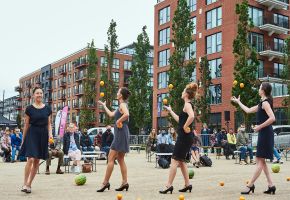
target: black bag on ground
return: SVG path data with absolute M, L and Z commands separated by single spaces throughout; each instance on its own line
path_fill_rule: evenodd
M 170 164 L 167 160 L 168 159 L 162 157 L 158 159 L 158 164 L 161 168 L 165 169 L 169 168 Z
M 200 157 L 200 163 L 205 166 L 211 167 L 212 166 L 212 162 L 210 158 L 205 155 L 204 155 Z

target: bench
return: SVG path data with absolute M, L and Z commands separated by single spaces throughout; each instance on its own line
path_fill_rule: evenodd
M 155 168 L 159 167 L 157 165 L 157 164 L 160 157 L 161 156 L 172 156 L 173 153 L 155 153 L 156 158 L 155 161 Z
M 136 145 L 130 145 L 130 150 L 135 150 L 139 153 L 140 153 L 141 147 L 142 146 Z
M 241 151 L 237 150 L 235 152 L 234 150 L 235 160 L 235 164 L 239 164 Z M 256 150 L 253 150 L 253 155 L 257 154 L 256 153 Z M 248 150 L 246 153 L 246 158 L 248 155 Z

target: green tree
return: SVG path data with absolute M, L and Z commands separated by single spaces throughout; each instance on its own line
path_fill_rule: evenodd
M 242 4 L 236 4 L 236 14 L 239 16 L 238 29 L 237 35 L 233 43 L 233 52 L 235 56 L 236 62 L 234 68 L 234 81 L 232 89 L 232 95 L 236 96 L 240 95 L 241 101 L 242 102 L 249 107 L 256 105 L 259 101 L 258 90 L 257 90 L 259 83 L 257 80 L 256 76 L 259 63 L 256 50 L 248 41 L 248 34 L 251 28 L 253 28 L 253 24 L 249 16 L 248 11 L 248 0 L 243 0 Z M 241 110 L 237 104 L 234 104 L 239 112 L 243 112 L 244 121 L 247 128 L 251 125 L 249 123 L 252 115 L 246 113 Z
M 179 0 L 176 11 L 175 10 L 174 17 L 172 23 L 172 39 L 171 41 L 174 45 L 174 51 L 171 56 L 169 60 L 170 65 L 170 69 L 168 74 L 169 76 L 169 83 L 175 87 L 169 91 L 170 99 L 169 97 L 169 102 L 173 110 L 178 113 L 182 110 L 184 102 L 181 98 L 182 91 L 188 83 L 192 81 L 192 73 L 194 72 L 195 64 L 195 60 L 196 59 L 192 58 L 187 61 L 185 59 L 185 55 L 190 45 L 194 42 L 192 37 L 194 25 L 191 19 L 190 11 L 186 0 Z M 170 117 L 169 119 L 173 125 L 177 125 L 171 117 Z
M 134 119 L 134 125 L 133 123 L 134 128 L 139 130 L 139 134 L 141 129 L 146 127 L 150 121 L 150 103 L 149 105 L 150 97 L 150 90 L 149 84 L 150 78 L 148 73 L 149 65 L 147 59 L 149 55 L 150 51 L 150 44 L 148 35 L 146 31 L 147 26 L 143 26 L 142 33 L 137 36 L 137 41 L 134 45 L 135 53 L 133 59 L 133 64 L 131 68 L 132 74 L 129 80 L 129 90 L 131 91 L 131 95 L 129 99 L 130 116 Z
M 86 61 L 88 64 L 85 75 L 85 79 L 83 81 L 84 94 L 82 100 L 82 105 L 80 111 L 80 124 L 81 128 L 89 128 L 93 127 L 95 120 L 95 109 L 92 108 L 94 108 L 96 104 L 95 99 L 96 101 L 96 91 L 95 86 L 96 88 L 97 73 L 96 68 L 98 61 L 97 55 L 96 53 L 96 49 L 94 45 L 94 41 L 92 41 L 88 46 L 88 56 Z
M 284 59 L 284 69 L 282 73 L 282 75 L 283 83 L 287 85 L 288 92 L 288 96 L 284 98 L 283 102 L 282 102 L 286 109 L 285 108 L 288 118 L 288 123 L 290 123 L 290 37 L 288 37 L 285 41 L 285 45 L 284 52 L 285 50 Z
M 118 44 L 117 39 L 116 29 L 117 23 L 113 20 L 111 20 L 109 28 L 107 32 L 108 37 L 107 42 L 109 43 L 105 45 L 105 62 L 102 66 L 102 74 L 101 78 L 105 83 L 105 84 L 101 89 L 101 91 L 105 93 L 103 100 L 107 102 L 106 103 L 107 107 L 111 110 L 113 101 L 116 97 L 116 96 L 118 85 L 113 79 L 113 63 L 115 54 L 119 46 L 119 42 Z M 108 117 L 105 118 L 105 123 L 106 125 L 114 123 L 112 119 Z
M 198 112 L 198 117 L 200 122 L 209 124 L 209 118 L 211 110 L 210 109 L 210 101 L 209 88 L 212 82 L 210 81 L 212 80 L 211 76 L 211 72 L 209 67 L 209 63 L 206 56 L 205 56 L 201 58 L 200 66 L 199 67 L 200 77 L 201 77 L 200 81 L 202 89 L 201 95 L 200 96 L 197 100 L 197 109 L 200 114 Z

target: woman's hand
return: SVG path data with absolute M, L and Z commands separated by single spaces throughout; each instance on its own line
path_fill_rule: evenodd
M 232 95 L 231 100 L 232 101 L 235 103 L 239 103 L 240 101 L 240 94 L 237 99 L 234 95 L 233 97 Z
M 99 100 L 98 103 L 103 106 L 107 105 L 106 104 L 106 101 L 103 102 Z
M 191 130 L 190 127 L 187 127 L 183 126 L 183 129 L 185 133 L 190 133 Z
M 172 110 L 171 106 L 170 105 L 168 106 L 163 106 L 167 111 L 171 112 Z
M 254 132 L 258 133 L 261 129 L 261 126 L 259 125 L 257 125 L 253 127 Z

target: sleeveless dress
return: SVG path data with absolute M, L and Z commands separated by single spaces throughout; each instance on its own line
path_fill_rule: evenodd
M 269 159 L 273 160 L 273 156 L 274 140 L 274 134 L 273 130 L 272 125 L 268 125 L 270 126 L 265 127 L 259 131 L 258 137 L 257 148 L 256 157 L 262 158 Z M 263 123 L 269 118 L 265 110 L 263 109 L 262 108 L 262 103 L 265 101 L 270 101 L 267 99 L 265 100 L 260 102 L 258 106 L 258 110 L 257 115 L 258 123 L 259 125 Z
M 123 121 L 123 126 L 122 128 L 118 128 L 116 125 L 116 121 L 122 116 L 122 114 L 119 110 L 119 108 L 118 108 L 115 113 L 114 120 L 115 123 L 114 128 L 114 138 L 110 148 L 118 152 L 127 153 L 129 152 L 129 134 L 128 121 L 129 123 L 128 119 L 125 121 Z
M 188 115 L 186 112 L 182 111 L 179 116 L 178 131 L 177 129 L 178 135 L 177 140 L 175 145 L 172 157 L 175 161 L 176 160 L 184 162 L 186 161 L 186 156 L 189 151 L 193 143 L 193 140 L 194 136 L 192 132 L 188 133 L 185 133 L 183 129 L 183 127 L 187 120 L 188 116 Z
M 48 131 L 48 119 L 51 114 L 52 113 L 51 108 L 46 105 L 42 108 L 39 109 L 34 107 L 35 106 L 31 105 L 26 108 L 25 114 L 29 116 L 30 118 L 30 125 L 28 129 L 22 146 L 20 151 L 20 155 L 27 157 L 29 157 L 46 160 L 48 157 L 48 140 L 49 136 Z

